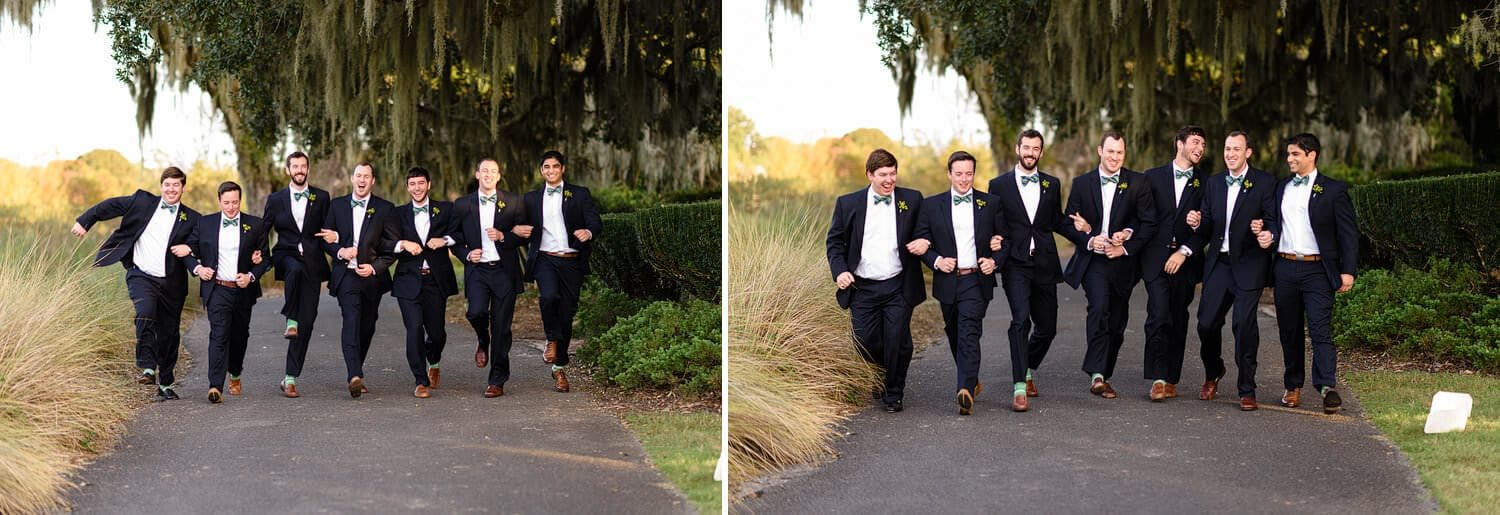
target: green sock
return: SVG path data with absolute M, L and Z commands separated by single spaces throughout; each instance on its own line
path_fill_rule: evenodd
M 564 368 L 563 366 L 555 365 L 552 366 L 552 371 L 556 371 L 561 370 Z
M 1017 396 L 1025 395 L 1026 389 L 1026 384 L 1024 381 L 1014 383 L 1014 395 Z
M 428 363 L 428 369 L 438 369 L 440 368 L 438 363 Z
M 296 328 L 298 327 L 298 323 L 297 321 L 292 319 L 288 319 L 287 322 L 287 327 L 290 328 Z
M 1325 386 L 1318 388 L 1318 390 L 1320 395 L 1326 395 L 1327 391 L 1331 389 L 1331 387 Z
M 1031 380 L 1033 379 L 1033 375 L 1035 370 L 1033 369 L 1028 368 L 1026 374 L 1026 380 L 1030 381 Z
M 152 368 L 147 368 L 143 369 L 143 375 L 156 375 L 156 371 Z
M 294 376 L 286 375 L 283 381 L 283 384 L 290 385 L 296 385 L 296 379 Z
M 1163 380 L 1159 379 L 1154 381 L 1153 380 L 1153 385 L 1160 384 L 1164 385 L 1167 383 Z
M 1095 373 L 1091 375 L 1091 381 L 1099 380 L 1103 380 L 1104 378 L 1102 374 L 1098 373 Z
M 239 376 L 234 374 L 229 374 L 229 378 L 232 380 L 239 380 Z

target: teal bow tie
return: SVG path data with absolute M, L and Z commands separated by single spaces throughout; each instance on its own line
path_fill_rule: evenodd
M 310 191 L 303 191 L 301 192 L 293 192 L 293 200 L 301 200 L 309 197 Z
M 413 206 L 413 214 L 424 213 L 428 212 L 428 206 Z
M 222 219 L 221 227 L 229 227 L 235 225 L 239 223 L 239 218 L 229 219 Z
M 1232 187 L 1241 184 L 1245 178 L 1243 176 L 1238 178 L 1231 175 L 1226 175 L 1226 186 Z
M 1176 179 L 1190 178 L 1193 174 L 1193 169 L 1183 170 L 1174 170 L 1174 175 Z
M 961 203 L 970 202 L 972 199 L 972 193 L 959 196 L 953 196 L 953 204 L 957 205 Z
M 1294 176 L 1292 179 L 1293 186 L 1301 186 L 1307 184 L 1311 177 L 1305 176 Z
M 486 204 L 495 203 L 497 200 L 497 195 L 493 195 L 489 196 L 481 196 L 480 199 L 482 205 Z
M 874 202 L 877 206 L 882 203 L 890 204 L 893 198 L 889 195 L 875 195 L 874 198 Z
M 546 195 L 558 194 L 562 192 L 563 188 L 561 185 L 556 187 L 546 187 Z
M 366 200 L 352 200 L 351 202 L 354 207 L 357 207 L 362 208 L 366 206 Z
M 160 209 L 167 210 L 175 215 L 178 206 L 174 205 L 168 204 L 163 201 L 160 205 Z
M 1024 186 L 1030 183 L 1038 183 L 1040 180 L 1040 176 L 1035 174 L 1030 176 L 1021 176 L 1021 185 Z
M 1111 177 L 1105 177 L 1101 176 L 1101 186 L 1108 184 L 1114 183 L 1118 183 L 1119 179 L 1118 175 Z

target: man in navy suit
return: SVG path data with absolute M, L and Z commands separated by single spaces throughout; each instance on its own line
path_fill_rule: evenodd
M 362 162 L 355 166 L 351 174 L 352 193 L 332 200 L 322 226 L 324 230 L 324 251 L 334 259 L 329 282 L 330 295 L 338 299 L 342 317 L 341 348 L 346 367 L 349 393 L 354 399 L 369 391 L 365 384 L 363 366 L 373 338 L 381 297 L 391 289 L 390 266 L 396 261 L 392 249 L 400 239 L 394 204 L 373 194 L 375 178 L 372 164 Z
M 592 242 L 602 229 L 602 221 L 588 188 L 563 181 L 567 159 L 559 151 L 549 150 L 542 155 L 540 169 L 546 185 L 525 194 L 524 199 L 528 225 L 541 230 L 535 237 L 530 238 L 527 255 L 526 279 L 537 282 L 539 307 L 547 340 L 543 361 L 551 366 L 555 392 L 568 392 L 570 388 L 564 369 L 568 363 L 573 319 L 576 313 L 583 279 L 589 272 L 588 263 Z
M 995 200 L 995 235 L 990 241 L 1011 313 L 1008 335 L 1014 387 L 1012 409 L 1020 413 L 1029 409 L 1029 397 L 1039 396 L 1032 376 L 1039 368 L 1056 334 L 1057 312 L 1057 284 L 1063 280 L 1053 233 L 1061 231 L 1062 217 L 1061 182 L 1055 177 L 1038 170 L 1037 165 L 1043 152 L 1043 138 L 1040 132 L 1029 128 L 1020 134 L 1016 147 L 1018 161 L 1013 170 L 989 181 L 989 193 Z M 1011 244 L 1004 245 L 1005 238 L 1010 238 Z
M 1346 183 L 1318 174 L 1316 166 L 1321 144 L 1313 134 L 1303 133 L 1288 138 L 1286 145 L 1288 165 L 1293 175 L 1279 182 L 1276 195 L 1280 226 L 1277 258 L 1274 270 L 1275 304 L 1285 366 L 1283 407 L 1300 406 L 1300 391 L 1304 381 L 1304 319 L 1313 345 L 1312 383 L 1321 397 L 1325 415 L 1341 410 L 1341 399 L 1336 389 L 1336 350 L 1332 341 L 1331 326 L 1334 292 L 1343 293 L 1352 288 L 1355 278 L 1359 237 L 1356 218 Z
M 325 191 L 308 184 L 309 157 L 298 150 L 288 155 L 285 162 L 285 171 L 290 180 L 287 187 L 272 193 L 266 198 L 263 216 L 277 238 L 271 253 L 277 277 L 284 283 L 284 305 L 281 313 L 286 319 L 286 328 L 283 335 L 288 341 L 284 379 L 279 386 L 284 396 L 291 398 L 300 397 L 295 380 L 301 374 L 317 314 L 322 283 L 327 281 L 330 273 L 327 257 L 321 250 L 322 224 L 326 217 L 332 197 Z
M 912 240 L 923 201 L 919 191 L 896 186 L 898 167 L 897 159 L 885 149 L 876 149 L 867 157 L 866 174 L 871 186 L 840 196 L 836 202 L 831 225 L 826 238 L 827 255 L 832 275 L 838 287 L 836 297 L 840 307 L 850 310 L 854 336 L 864 357 L 884 371 L 883 386 L 875 392 L 888 412 L 902 411 L 906 375 L 913 351 L 910 329 L 911 311 L 927 298 L 918 256 L 927 251 L 927 243 Z
M 970 154 L 960 150 L 950 155 L 947 166 L 951 190 L 925 198 L 916 231 L 917 239 L 930 243 L 930 248 L 921 257 L 933 271 L 932 296 L 940 302 L 948 340 L 956 365 L 956 398 L 960 415 L 970 415 L 977 395 L 983 390 L 977 375 L 981 360 L 980 346 L 984 317 L 994 292 L 996 264 L 989 243 L 994 233 L 996 203 L 990 195 L 972 189 L 977 160 Z
M 485 398 L 504 396 L 504 385 L 510 377 L 509 354 L 512 343 L 512 326 L 516 296 L 523 291 L 521 267 L 518 249 L 526 244 L 533 228 L 526 224 L 526 208 L 520 196 L 497 189 L 502 168 L 494 158 L 484 157 L 477 162 L 475 175 L 478 185 L 477 192 L 458 198 L 454 204 L 455 217 L 453 237 L 457 243 L 451 249 L 465 264 L 465 293 L 468 303 L 466 317 L 475 329 L 478 345 L 475 356 L 475 365 L 482 368 L 488 363 L 490 367 Z
M 182 258 L 185 267 L 201 281 L 200 294 L 210 326 L 208 353 L 209 401 L 221 404 L 225 387 L 225 373 L 229 375 L 229 395 L 241 394 L 240 380 L 248 341 L 249 325 L 253 306 L 261 294 L 260 279 L 270 266 L 270 261 L 261 257 L 270 254 L 266 224 L 260 218 L 240 212 L 242 190 L 236 182 L 223 182 L 217 191 L 221 212 L 201 217 L 187 240 L 192 253 Z
M 1063 234 L 1078 247 L 1064 272 L 1064 280 L 1075 289 L 1082 285 L 1087 298 L 1086 338 L 1087 348 L 1082 370 L 1091 377 L 1090 392 L 1107 399 L 1117 398 L 1117 394 L 1108 381 L 1114 370 L 1128 321 L 1129 298 L 1139 277 L 1137 258 L 1154 235 L 1156 216 L 1149 183 L 1143 174 L 1123 168 L 1126 153 L 1123 135 L 1112 130 L 1105 132 L 1097 150 L 1101 163 L 1096 169 L 1075 178 L 1065 211 L 1074 221 L 1073 227 L 1064 226 Z
M 199 217 L 198 213 L 180 203 L 186 177 L 178 167 L 167 167 L 160 176 L 161 196 L 138 190 L 131 196 L 109 198 L 90 208 L 77 218 L 70 232 L 81 239 L 96 222 L 122 217 L 119 228 L 110 235 L 97 253 L 93 266 L 105 266 L 118 262 L 125 268 L 127 291 L 136 311 L 136 366 L 142 370 L 138 383 L 158 385 L 157 400 L 177 400 L 174 371 L 180 346 L 180 319 L 187 291 L 187 275 L 180 258 L 188 254 L 187 239 Z
M 1197 283 L 1202 279 L 1202 256 L 1187 257 L 1170 271 L 1165 270 L 1170 257 L 1189 241 L 1193 232 L 1187 223 L 1188 214 L 1201 206 L 1204 184 L 1209 174 L 1198 166 L 1205 151 L 1206 135 L 1201 127 L 1189 125 L 1179 130 L 1175 139 L 1176 153 L 1172 161 L 1145 172 L 1154 203 L 1158 229 L 1141 254 L 1141 272 L 1148 296 L 1145 335 L 1144 378 L 1152 382 L 1149 397 L 1151 401 L 1158 402 L 1177 396 L 1176 388 L 1181 376 L 1188 325 L 1188 307 L 1192 302 Z
M 1191 241 L 1168 259 L 1166 266 L 1169 272 L 1197 254 L 1204 256 L 1204 285 L 1197 315 L 1201 357 L 1205 368 L 1205 381 L 1198 396 L 1202 400 L 1212 400 L 1216 395 L 1219 381 L 1226 372 L 1221 350 L 1222 330 L 1226 314 L 1233 308 L 1234 358 L 1238 372 L 1236 384 L 1242 412 L 1258 410 L 1255 379 L 1259 338 L 1257 309 L 1274 254 L 1269 248 L 1276 236 L 1270 229 L 1278 226 L 1272 175 L 1249 166 L 1248 160 L 1253 151 L 1246 133 L 1235 131 L 1227 136 L 1224 145 L 1226 172 L 1214 175 L 1206 183 L 1204 196 L 1199 209 L 1189 213 L 1187 221 L 1194 231 Z
M 430 173 L 422 167 L 413 167 L 406 174 L 406 185 L 411 201 L 396 208 L 395 215 L 399 238 L 393 249 L 397 262 L 391 292 L 398 302 L 406 332 L 406 357 L 416 384 L 413 394 L 417 398 L 430 398 L 430 388 L 439 387 L 441 375 L 439 363 L 446 343 L 445 318 L 446 299 L 459 291 L 447 249 L 456 242 L 449 236 L 454 215 L 451 203 L 430 198 Z

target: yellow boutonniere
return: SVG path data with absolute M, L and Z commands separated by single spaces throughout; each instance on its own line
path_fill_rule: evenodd
M 186 213 L 180 211 L 179 214 L 179 218 L 178 216 L 179 221 L 185 221 L 187 220 Z
M 1200 187 L 1200 180 L 1196 178 L 1194 178 L 1191 184 L 1192 187 L 1196 189 Z
M 1128 189 L 1128 183 L 1122 182 L 1118 185 L 1117 190 L 1121 192 L 1122 192 Z
M 367 209 L 366 216 L 369 217 L 373 216 L 375 214 L 375 210 L 372 206 L 371 208 Z
M 986 205 L 985 201 L 981 199 L 977 199 L 976 202 L 977 207 L 981 209 Z
M 439 213 L 439 209 L 435 206 L 434 206 L 431 211 L 433 215 L 437 215 Z
M 897 206 L 899 211 L 904 212 L 908 210 L 908 206 L 906 202 L 903 200 L 904 201 L 899 201 L 897 202 Z
M 1245 180 L 1243 183 L 1243 189 L 1247 191 L 1253 188 L 1253 182 L 1249 181 L 1250 180 Z
M 310 193 L 307 197 L 310 202 L 315 202 L 317 199 L 316 194 L 314 194 Z
M 498 201 L 497 203 L 498 209 L 502 210 L 506 208 L 506 203 L 503 201 Z
M 1313 193 L 1316 194 L 1320 194 L 1323 192 L 1323 188 L 1321 185 L 1317 185 L 1315 184 L 1312 189 Z
M 1046 180 L 1041 180 L 1041 185 L 1043 189 L 1050 188 L 1050 181 Z
M 569 190 L 565 190 L 563 193 L 563 197 L 566 199 L 570 199 L 572 196 L 572 192 Z
M 251 228 L 248 224 L 242 224 L 242 228 L 244 232 L 248 232 L 252 229 Z

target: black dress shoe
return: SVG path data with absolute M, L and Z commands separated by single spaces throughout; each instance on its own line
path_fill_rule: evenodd
M 899 412 L 903 410 L 903 405 L 901 400 L 894 400 L 896 401 L 885 402 L 885 409 L 888 413 L 892 413 Z
M 1334 414 L 1341 410 L 1341 398 L 1335 389 L 1331 388 L 1325 393 L 1323 400 L 1323 410 L 1325 414 Z
M 176 389 L 168 388 L 166 389 L 159 389 L 156 397 L 156 401 L 177 400 L 181 397 L 174 391 Z

